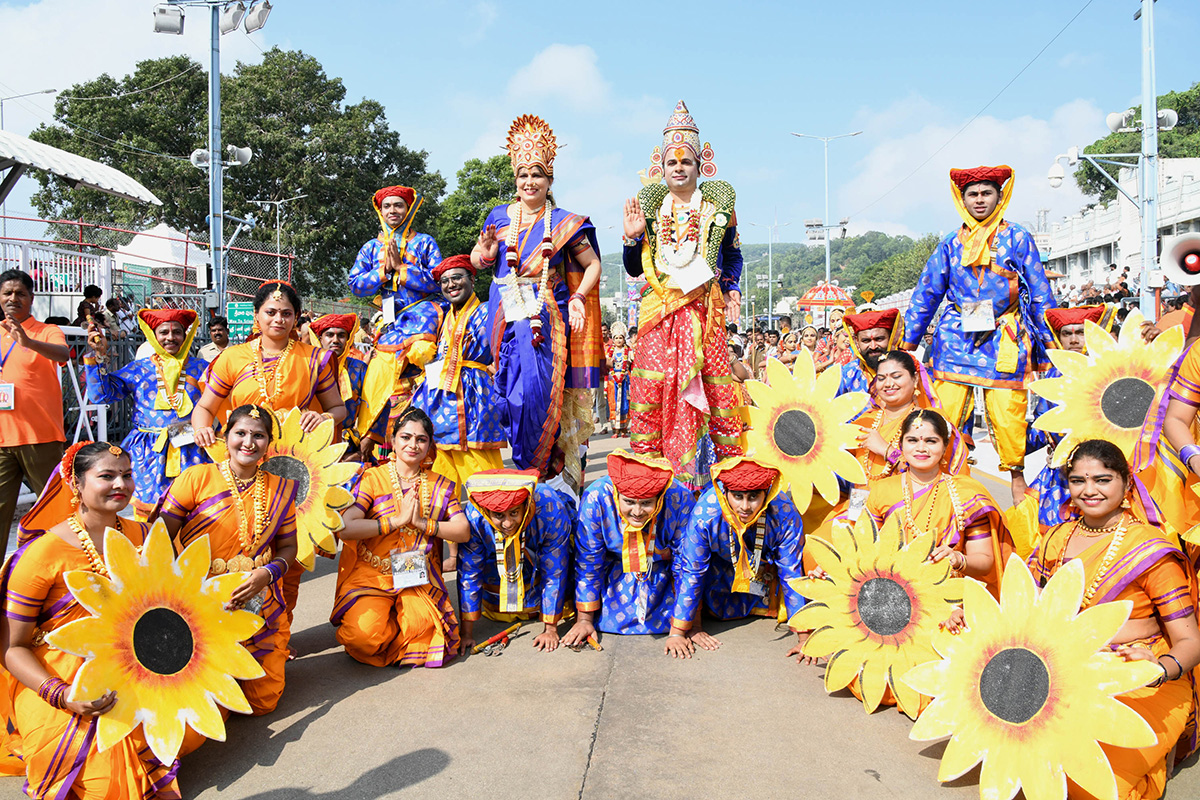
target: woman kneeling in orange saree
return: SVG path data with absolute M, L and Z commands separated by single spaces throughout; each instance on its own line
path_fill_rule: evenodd
M 332 621 L 337 628 L 337 638 L 350 656 L 365 664 L 438 667 L 456 656 L 460 641 L 458 623 L 439 569 L 432 563 L 441 539 L 461 543 L 470 539 L 469 523 L 458 500 L 456 484 L 429 470 L 434 454 L 433 423 L 423 410 L 411 406 L 397 418 L 392 436 L 393 460 L 365 471 L 357 489 L 355 504 L 344 512 L 345 529 L 338 533 L 345 543 L 341 552 Z
M 296 554 L 296 482 L 259 469 L 274 433 L 272 413 L 258 406 L 244 404 L 231 413 L 224 434 L 229 457 L 224 463 L 192 466 L 176 478 L 161 501 L 159 512 L 179 551 L 200 536 L 208 534 L 212 557 L 210 576 L 233 572 L 246 572 L 246 579 L 232 595 L 229 606 L 253 611 L 266 621 L 262 629 L 244 644 L 267 673 L 258 679 L 239 682 L 255 716 L 273 712 L 282 694 L 290 628 L 282 594 L 282 578 Z
M 1195 669 L 1200 662 L 1200 632 L 1197 627 L 1197 587 L 1195 573 L 1180 548 L 1178 537 L 1159 528 L 1157 511 L 1136 482 L 1131 482 L 1129 466 L 1120 449 L 1107 441 L 1089 440 L 1078 445 L 1065 468 L 1075 518 L 1047 530 L 1027 562 L 1041 586 L 1067 561 L 1078 558 L 1084 566 L 1086 590 L 1080 611 L 1097 603 L 1130 600 L 1134 611 L 1108 646 L 1125 659 L 1157 662 L 1163 676 L 1150 686 L 1116 697 L 1147 720 L 1158 736 L 1156 745 L 1138 750 L 1100 744 L 1115 773 L 1119 798 L 1159 798 L 1172 768 L 1196 748 L 1195 710 L 1196 704 Z M 1090 797 L 1073 784 L 1069 784 L 1070 797 Z M 1132 489 L 1132 505 L 1125 499 Z
M 0 774 L 26 775 L 25 792 L 32 798 L 120 800 L 127 798 L 180 798 L 175 778 L 179 761 L 164 764 L 155 759 L 141 735 L 140 727 L 107 751 L 97 752 L 96 737 L 98 718 L 113 707 L 117 694 L 77 701 L 67 700 L 69 687 L 85 659 L 54 648 L 44 641 L 45 635 L 73 621 L 91 616 L 72 596 L 62 576 L 70 570 L 88 570 L 107 575 L 103 554 L 105 529 L 114 528 L 140 547 L 149 526 L 117 516 L 131 502 L 134 486 L 130 457 L 118 447 L 103 442 L 78 444 L 69 449 L 32 510 L 20 522 L 20 546 L 0 576 L 5 608 L 1 641 L 4 669 L 0 671 L 0 708 L 5 718 L 0 731 Z

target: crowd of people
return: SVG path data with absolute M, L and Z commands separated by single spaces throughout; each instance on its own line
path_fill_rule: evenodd
M 918 281 L 909 310 L 863 308 L 828 319 L 829 328 L 737 331 L 742 263 L 733 186 L 717 179 L 713 151 L 680 101 L 654 150 L 646 184 L 623 208 L 623 264 L 629 275 L 647 280 L 636 328 L 602 325 L 598 300 L 599 250 L 590 218 L 556 207 L 551 198 L 557 140 L 543 119 L 521 116 L 508 131 L 516 199 L 490 211 L 471 253 L 443 254 L 433 238 L 412 228 L 422 197 L 408 186 L 384 187 L 372 197 L 381 233 L 363 246 L 350 272 L 350 289 L 379 307 L 378 321 L 364 338 L 357 315 L 329 314 L 301 324 L 302 300 L 286 282 L 266 282 L 254 297 L 255 334 L 231 345 L 225 319 L 207 321 L 212 344 L 192 352 L 201 321 L 189 310 L 146 308 L 134 315 L 148 352 L 110 371 L 106 333 L 90 318 L 85 370 L 91 402 L 134 401 L 133 427 L 122 443 L 85 443 L 66 448 L 55 368 L 70 357 L 60 329 L 31 319 L 33 281 L 19 270 L 0 273 L 0 383 L 13 399 L 0 412 L 0 530 L 7 534 L 21 480 L 39 495 L 0 578 L 5 607 L 0 771 L 25 775 L 31 797 L 178 796 L 176 763 L 160 763 L 134 732 L 119 746 L 99 752 L 92 733 L 115 696 L 83 697 L 67 692 L 85 662 L 48 644 L 47 634 L 88 614 L 64 582 L 72 569 L 104 573 L 104 532 L 114 528 L 138 546 L 160 519 L 179 550 L 207 535 L 212 556 L 209 575 L 243 575 L 226 608 L 252 610 L 264 625 L 245 645 L 264 673 L 240 684 L 252 714 L 271 714 L 285 689 L 292 617 L 300 589 L 297 505 L 310 487 L 262 468 L 283 415 L 292 412 L 307 435 L 330 423 L 357 470 L 340 524 L 337 581 L 329 618 L 347 655 L 372 666 L 443 666 L 478 646 L 477 620 L 540 622 L 532 645 L 539 650 L 596 645 L 598 634 L 660 634 L 665 654 L 682 659 L 721 646 L 703 622 L 760 616 L 787 624 L 805 604 L 804 581 L 831 580 L 805 552 L 867 514 L 875 526 L 897 525 L 905 542 L 932 533 L 932 560 L 998 594 L 1007 556 L 1021 554 L 1044 583 L 1068 560 L 1082 561 L 1090 588 L 1081 606 L 1131 599 L 1134 613 L 1108 647 L 1125 659 L 1153 661 L 1163 674 L 1128 702 L 1159 734 L 1153 747 L 1108 755 L 1123 797 L 1158 797 L 1174 764 L 1195 749 L 1198 549 L 1179 537 L 1200 521 L 1200 499 L 1178 499 L 1200 468 L 1193 424 L 1200 404 L 1200 351 L 1186 350 L 1171 371 L 1159 434 L 1142 458 L 1098 438 L 1077 446 L 1063 466 L 1024 480 L 1025 456 L 1044 444 L 1029 427 L 1027 385 L 1050 368 L 1048 351 L 1086 352 L 1085 324 L 1111 329 L 1116 316 L 1103 304 L 1058 308 L 1029 231 L 1003 218 L 1015 183 L 1007 166 L 950 171 L 961 227 L 941 241 Z M 746 451 L 746 384 L 780 374 L 774 363 L 837 373 L 838 395 L 853 395 L 860 434 L 849 454 L 862 468 L 862 481 L 843 480 L 838 501 L 796 505 L 776 453 Z M 975 391 L 1014 501 L 1038 507 L 1036 541 L 1023 549 L 1010 533 L 1003 507 L 971 473 Z M 597 421 L 631 442 L 606 456 L 606 476 L 586 484 L 583 463 Z M 787 654 L 804 665 L 812 631 L 793 627 Z M 473 290 L 481 269 L 495 275 L 486 303 Z M 178 757 L 204 743 L 192 730 Z M 963 619 L 947 612 L 946 627 L 959 631 Z

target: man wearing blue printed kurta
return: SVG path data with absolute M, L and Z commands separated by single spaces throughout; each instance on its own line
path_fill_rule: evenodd
M 961 431 L 974 410 L 974 387 L 984 388 L 987 425 L 1003 471 L 1009 471 L 1014 504 L 1020 502 L 1027 488 L 1023 474 L 1026 431 L 1027 396 L 1024 382 L 1031 373 L 1049 366 L 1044 350 L 1053 340 L 1044 320 L 1046 310 L 1057 306 L 1031 232 L 1003 218 L 1013 191 L 1012 168 L 1000 166 L 950 170 L 952 194 L 963 224 L 959 230 L 943 238 L 925 266 L 905 316 L 904 349 L 915 350 L 944 299 L 948 303 L 935 332 L 932 347 L 932 362 L 937 392 L 947 418 Z
M 524 619 L 540 619 L 545 629 L 532 639 L 535 648 L 552 652 L 560 642 L 556 627 L 563 612 L 568 541 L 573 525 L 558 491 L 538 482 L 538 471 L 504 469 L 479 472 L 467 479 L 465 486 L 470 538 L 459 547 L 459 582 L 462 652 L 474 646 L 474 625 L 481 615 L 502 622 Z
M 395 419 L 408 405 L 414 388 L 422 378 L 424 365 L 433 359 L 443 300 L 431 270 L 443 259 L 433 236 L 412 231 L 413 221 L 423 200 L 411 187 L 394 186 L 380 189 L 373 197 L 373 205 L 381 225 L 380 235 L 363 245 L 350 272 L 348 285 L 356 296 L 367 298 L 379 297 L 384 321 L 375 338 L 376 355 L 369 365 L 359 413 L 365 430 L 386 408 L 391 419 Z
M 694 647 L 688 636 L 703 605 L 715 618 L 727 620 L 759 615 L 777 619 L 781 610 L 785 612 L 784 619 L 790 619 L 806 602 L 787 581 L 802 578 L 803 524 L 792 500 L 781 490 L 781 473 L 748 457 L 737 457 L 717 463 L 711 468 L 712 484 L 700 497 L 691 513 L 678 554 L 676 599 L 666 651 L 673 656 L 690 657 Z
M 122 444 L 131 457 L 135 480 L 134 508 L 137 519 L 146 520 L 176 476 L 186 468 L 209 460 L 205 452 L 191 440 L 189 419 L 193 406 L 201 396 L 200 382 L 209 362 L 189 352 L 198 327 L 196 312 L 184 309 L 142 309 L 137 316 L 139 325 L 152 349 L 152 355 L 134 360 L 112 375 L 107 372 L 107 354 L 90 351 L 83 356 L 87 392 L 92 402 L 110 404 L 131 396 L 134 402 L 132 427 Z M 89 342 L 104 349 L 102 337 L 89 335 Z M 95 323 L 89 323 L 89 333 L 95 332 Z
M 576 537 L 576 606 L 579 619 L 563 639 L 567 645 L 581 645 L 596 631 L 624 634 L 667 634 L 675 600 L 676 556 L 694 501 L 693 493 L 675 479 L 670 461 L 617 450 L 607 456 L 608 475 L 593 482 L 583 494 Z

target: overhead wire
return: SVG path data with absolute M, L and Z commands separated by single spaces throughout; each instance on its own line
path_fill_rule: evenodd
M 915 168 L 885 192 L 849 216 L 855 217 L 877 204 L 917 174 L 969 127 L 1046 52 L 1095 0 L 1087 0 L 1084 4 L 1048 42 L 986 103 L 952 135 Z

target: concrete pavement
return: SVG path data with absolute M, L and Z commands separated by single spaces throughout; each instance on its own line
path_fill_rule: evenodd
M 290 800 L 500 796 L 515 798 L 675 798 L 780 797 L 879 798 L 978 797 L 977 770 L 944 789 L 935 781 L 942 745 L 909 741 L 910 722 L 893 708 L 866 715 L 860 702 L 847 692 L 826 696 L 819 667 L 801 667 L 785 657 L 793 636 L 764 619 L 706 625 L 724 644 L 718 651 L 677 662 L 663 655 L 662 637 L 602 637 L 603 651 L 538 653 L 531 648 L 532 626 L 527 626 L 500 657 L 473 656 L 437 670 L 374 668 L 356 663 L 342 652 L 327 621 L 334 591 L 335 563 L 322 559 L 303 583 L 292 638 L 300 657 L 288 666 L 288 686 L 278 711 L 265 718 L 232 718 L 226 743 L 209 742 L 183 762 L 180 774 L 184 797 Z M 1200 769 L 1191 764 L 1169 784 L 1169 798 L 1200 797 Z M 588 478 L 603 474 L 603 457 L 615 440 L 597 440 Z M 20 797 L 20 779 L 0 779 L 0 800 Z M 478 627 L 482 639 L 503 627 L 485 620 Z M 1000 501 L 1004 484 L 988 481 Z

